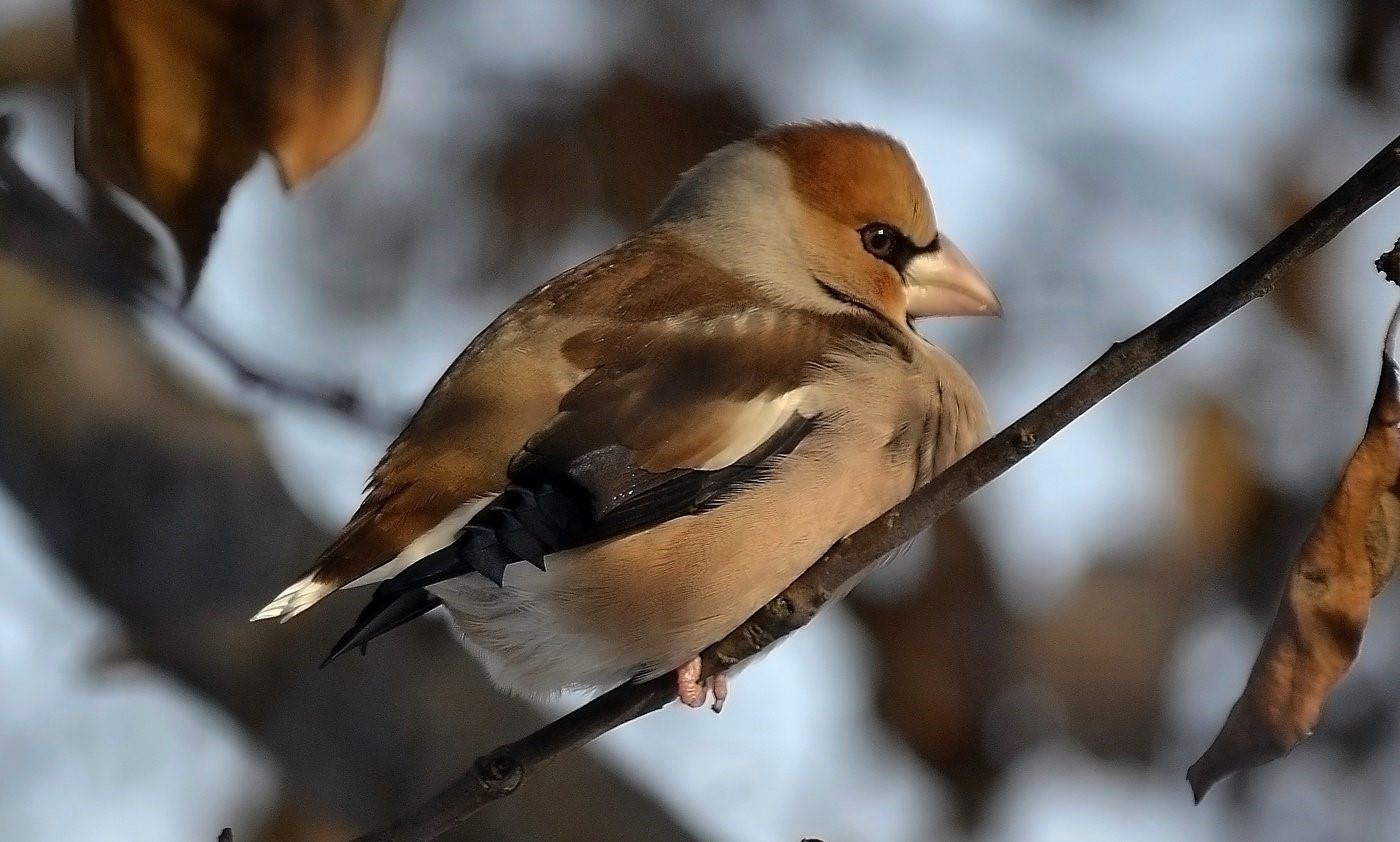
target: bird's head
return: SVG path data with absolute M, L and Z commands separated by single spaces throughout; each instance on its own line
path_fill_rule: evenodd
M 677 229 L 711 259 L 789 305 L 829 312 L 854 308 L 875 312 L 899 325 L 913 318 L 944 315 L 1001 315 L 1001 305 L 992 289 L 953 242 L 938 230 L 930 196 L 906 147 L 887 135 L 855 124 L 802 123 L 781 125 L 719 150 L 687 173 L 658 211 L 654 222 Z

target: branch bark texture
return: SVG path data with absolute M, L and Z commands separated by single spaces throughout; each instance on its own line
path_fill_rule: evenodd
M 1400 138 L 1394 140 L 1339 188 L 1235 268 L 1132 337 L 1119 342 L 1050 397 L 892 509 L 836 545 L 781 594 L 703 654 L 705 675 L 723 672 L 806 624 L 824 603 L 841 594 L 881 557 L 913 538 L 973 492 L 997 478 L 1098 402 L 1249 302 L 1268 293 L 1283 272 L 1334 238 L 1340 231 L 1400 185 Z M 592 740 L 611 729 L 665 706 L 675 697 L 673 676 L 664 676 L 649 682 L 619 686 L 523 739 L 503 746 L 478 759 L 470 770 L 429 801 L 381 831 L 360 837 L 356 842 L 416 842 L 438 838 L 489 803 L 513 793 L 551 760 Z

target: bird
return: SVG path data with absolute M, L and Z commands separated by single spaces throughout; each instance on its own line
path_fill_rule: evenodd
M 957 360 L 915 331 L 917 318 L 1002 314 L 999 297 L 937 223 L 930 194 L 908 149 L 887 133 L 854 123 L 815 121 L 775 125 L 713 151 L 681 176 L 642 231 L 530 291 L 491 323 L 452 363 L 372 471 L 361 506 L 312 567 L 252 618 L 286 621 L 339 589 L 376 584 L 369 602 L 327 660 L 441 606 L 456 634 L 502 690 L 527 697 L 549 697 L 567 689 L 601 690 L 674 672 L 678 698 L 688 706 L 721 708 L 729 691 L 726 677 L 701 679 L 699 654 L 776 596 L 835 544 L 907 497 L 986 438 L 987 410 L 976 384 Z

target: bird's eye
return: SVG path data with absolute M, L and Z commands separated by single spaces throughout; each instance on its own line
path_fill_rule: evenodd
M 864 248 L 872 255 L 882 260 L 887 260 L 892 256 L 898 245 L 900 238 L 899 232 L 892 227 L 884 224 L 876 223 L 864 227 L 860 232 Z

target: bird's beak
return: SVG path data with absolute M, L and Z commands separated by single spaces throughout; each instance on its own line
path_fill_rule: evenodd
M 941 236 L 939 249 L 915 255 L 904 268 L 903 277 L 906 289 L 908 316 L 915 318 L 938 316 L 975 315 L 1002 316 L 1002 306 L 997 296 L 988 283 L 960 249 L 947 236 Z

